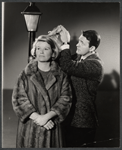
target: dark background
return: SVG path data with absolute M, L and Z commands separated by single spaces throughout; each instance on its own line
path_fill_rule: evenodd
M 39 26 L 38 31 L 36 34 L 37 37 L 42 34 L 47 34 L 48 31 L 51 30 L 58 25 L 61 24 L 70 32 L 71 36 L 71 52 L 75 53 L 77 40 L 80 35 L 82 30 L 94 29 L 100 34 L 102 39 L 100 45 L 98 49 L 99 54 L 104 63 L 104 71 L 105 75 L 103 81 L 98 90 L 97 98 L 96 102 L 98 111 L 99 123 L 99 127 L 97 131 L 95 142 L 95 147 L 119 147 L 120 133 L 119 127 L 120 121 L 120 94 L 119 90 L 120 76 L 120 3 L 102 3 L 86 3 L 85 2 L 69 3 L 60 2 L 56 3 L 44 2 L 36 3 L 36 5 L 40 10 L 43 14 Z M 30 3 L 24 2 L 4 2 L 2 6 L 2 37 L 3 71 L 3 89 L 2 112 L 2 148 L 15 148 L 15 143 L 17 122 L 17 118 L 14 113 L 12 108 L 11 99 L 12 90 L 16 81 L 17 77 L 21 71 L 27 64 L 28 52 L 28 35 L 25 24 L 24 19 L 21 13 Z

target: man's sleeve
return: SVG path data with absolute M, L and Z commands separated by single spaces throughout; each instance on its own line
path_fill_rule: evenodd
M 66 50 L 62 50 L 60 54 L 59 60 L 58 61 L 61 68 L 61 69 L 69 75 L 72 76 L 92 79 L 95 78 L 101 74 L 102 67 L 100 63 L 96 60 L 90 60 L 86 59 L 80 62 L 73 60 L 72 59 L 71 54 L 69 49 L 64 49 Z

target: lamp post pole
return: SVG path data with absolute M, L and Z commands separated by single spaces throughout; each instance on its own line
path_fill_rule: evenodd
M 26 9 L 22 12 L 20 13 L 24 15 L 26 25 L 28 33 L 29 45 L 28 59 L 28 63 L 32 57 L 31 55 L 31 51 L 33 43 L 35 40 L 36 33 L 38 28 L 39 20 L 40 22 L 40 17 L 42 14 L 39 9 L 35 6 L 35 3 L 31 2 L 30 1 L 30 5 L 26 7 Z
M 29 44 L 28 57 L 28 63 L 31 59 L 31 51 L 34 40 L 35 42 L 36 32 L 34 32 L 30 31 L 29 33 L 28 31 L 28 36 Z

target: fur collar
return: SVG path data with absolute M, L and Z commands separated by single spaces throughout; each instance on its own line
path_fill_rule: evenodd
M 33 75 L 34 74 L 38 71 L 38 61 L 34 60 L 30 61 L 32 62 L 28 62 L 30 63 L 26 65 L 28 66 L 25 67 L 25 74 L 29 76 Z M 55 75 L 59 75 L 60 74 L 60 70 L 61 70 L 58 65 L 55 61 L 52 61 L 51 64 L 51 72 Z

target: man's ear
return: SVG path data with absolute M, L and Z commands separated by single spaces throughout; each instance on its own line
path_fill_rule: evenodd
M 90 52 L 96 51 L 95 50 L 95 46 L 91 46 L 90 48 Z

